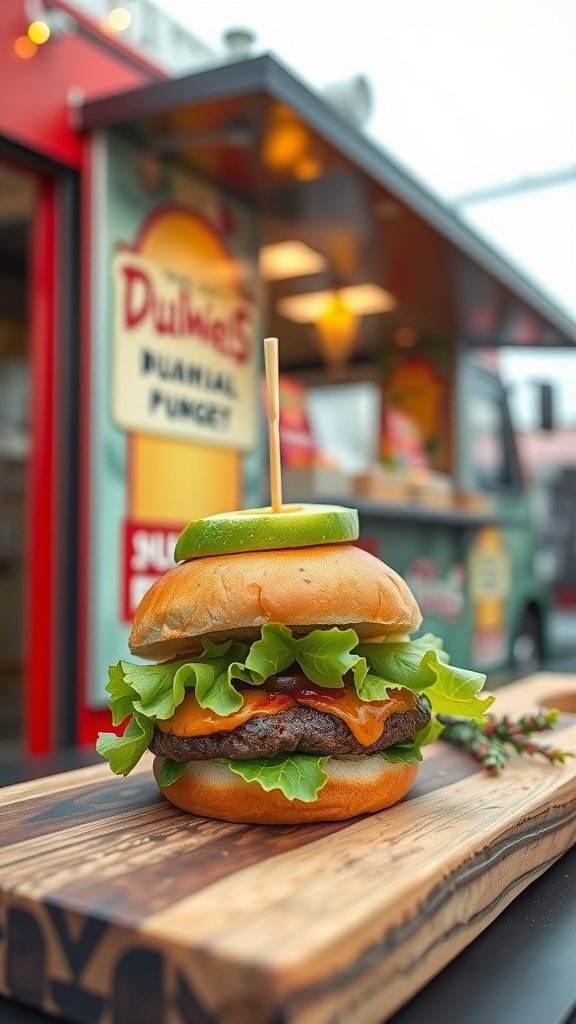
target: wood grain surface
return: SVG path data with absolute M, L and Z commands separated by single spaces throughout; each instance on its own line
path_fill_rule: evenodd
M 211 821 L 182 813 L 161 797 L 152 778 L 149 757 L 126 779 L 115 778 L 104 764 L 0 790 L 0 992 L 56 1015 L 88 1024 L 378 1024 L 392 1014 L 480 932 L 527 885 L 576 840 L 576 759 L 561 767 L 525 758 L 513 758 L 499 779 L 490 778 L 469 758 L 441 741 L 428 749 L 415 786 L 408 799 L 391 809 L 348 822 L 298 826 L 250 826 Z M 563 707 L 558 743 L 576 751 L 576 677 L 540 674 L 498 691 L 496 711 L 520 714 L 548 704 Z

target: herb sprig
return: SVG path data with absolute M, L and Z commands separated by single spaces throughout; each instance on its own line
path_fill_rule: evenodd
M 567 758 L 575 755 L 571 752 L 563 750 L 553 745 L 544 745 L 534 742 L 532 737 L 536 734 L 553 729 L 559 718 L 559 710 L 551 709 L 543 713 L 532 715 L 524 715 L 515 720 L 506 715 L 499 718 L 493 715 L 488 715 L 480 722 L 467 718 L 443 715 L 438 716 L 444 727 L 440 738 L 457 746 L 466 751 L 476 758 L 491 775 L 499 775 L 510 757 L 514 752 L 521 755 L 540 756 L 552 763 L 564 763 Z

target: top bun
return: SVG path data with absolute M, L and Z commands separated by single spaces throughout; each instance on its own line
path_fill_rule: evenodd
M 344 543 L 203 557 L 181 563 L 158 579 L 145 595 L 136 611 L 129 646 L 133 655 L 161 661 L 200 653 L 202 637 L 217 642 L 233 637 L 251 643 L 260 636 L 261 626 L 269 622 L 284 623 L 300 636 L 316 628 L 352 626 L 361 638 L 393 633 L 409 633 L 418 628 L 422 620 L 418 606 L 408 586 L 397 573 L 377 558 L 352 544 Z

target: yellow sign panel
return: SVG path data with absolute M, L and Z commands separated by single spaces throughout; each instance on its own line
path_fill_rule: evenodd
M 129 504 L 129 518 L 134 521 L 173 524 L 180 530 L 189 520 L 239 508 L 242 501 L 242 474 L 241 459 L 236 451 L 189 444 L 158 437 L 136 435 L 131 438 L 130 451 L 130 477 L 128 498 Z
M 502 532 L 493 526 L 478 531 L 471 546 L 469 561 L 469 584 L 473 618 L 472 631 L 472 656 L 476 665 L 487 668 L 503 662 L 507 658 L 509 638 L 506 617 L 506 609 L 511 587 L 510 557 Z

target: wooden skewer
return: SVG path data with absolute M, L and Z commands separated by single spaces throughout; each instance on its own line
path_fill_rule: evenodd
M 270 481 L 272 513 L 280 512 L 282 508 L 282 495 L 279 420 L 279 387 L 278 338 L 272 337 L 264 339 L 264 349 L 266 380 L 268 401 L 269 441 Z

